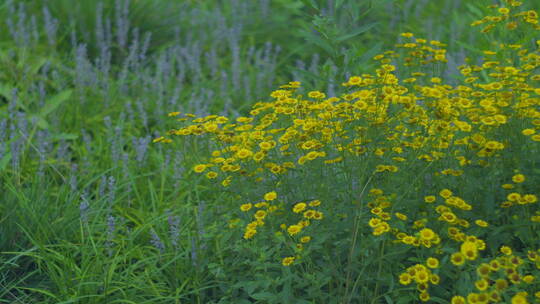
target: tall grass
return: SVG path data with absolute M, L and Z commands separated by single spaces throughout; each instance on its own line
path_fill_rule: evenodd
M 441 265 L 429 273 L 439 275 L 441 284 L 428 286 L 432 302 L 450 303 L 452 296 L 477 293 L 475 267 L 496 257 L 502 244 L 513 249 L 511 257 L 520 256 L 520 284 L 508 280 L 510 287 L 499 293 L 504 301 L 518 303 L 525 296 L 531 304 L 539 285 L 535 257 L 529 258 L 538 238 L 537 203 L 500 208 L 508 193 L 538 195 L 538 145 L 532 132 L 538 132 L 538 106 L 537 65 L 537 31 L 523 29 L 480 34 L 468 25 L 494 11 L 485 7 L 493 1 L 292 1 L 160 1 L 144 0 L 86 1 L 8 1 L 0 3 L 0 199 L 0 303 L 417 303 L 420 294 L 413 285 L 403 285 L 407 268 L 437 256 Z M 287 89 L 300 104 L 322 106 L 327 98 L 354 95 L 353 76 L 372 73 L 386 64 L 398 67 L 390 73 L 402 82 L 412 72 L 425 71 L 426 77 L 415 76 L 422 87 L 439 88 L 430 78 L 437 77 L 455 89 L 466 81 L 461 64 L 481 65 L 491 56 L 523 66 L 524 56 L 492 44 L 506 40 L 530 50 L 532 69 L 520 71 L 526 80 L 515 80 L 521 93 L 508 102 L 515 107 L 505 113 L 509 122 L 496 128 L 474 126 L 474 131 L 489 131 L 483 137 L 505 145 L 484 163 L 478 147 L 470 147 L 463 156 L 474 162 L 460 167 L 460 160 L 438 156 L 427 148 L 405 151 L 403 163 L 390 157 L 400 157 L 386 141 L 385 134 L 401 120 L 382 123 L 358 120 L 341 126 L 353 139 L 358 131 L 370 145 L 335 137 L 334 143 L 347 148 L 326 147 L 325 154 L 301 166 L 297 159 L 309 151 L 290 143 L 291 156 L 268 150 L 270 165 L 257 172 L 258 163 L 241 163 L 243 174 L 258 173 L 264 180 L 256 181 L 247 175 L 235 176 L 229 187 L 223 187 L 224 171 L 215 179 L 199 174 L 193 171 L 195 164 L 208 164 L 213 152 L 231 145 L 205 136 L 176 138 L 164 145 L 153 140 L 183 126 L 176 120 L 187 112 L 201 118 L 213 113 L 233 121 L 240 117 L 254 118 L 253 127 L 262 121 L 252 107 L 279 109 L 277 87 L 292 81 L 302 82 Z M 487 248 L 463 267 L 455 267 L 448 258 L 460 249 L 457 241 L 450 240 L 424 196 L 436 195 L 445 187 L 473 206 L 474 214 L 455 212 L 471 223 L 465 232 L 484 241 Z M 401 32 L 447 43 L 445 61 L 419 67 L 403 65 L 408 39 Z M 426 225 L 442 237 L 444 246 L 427 248 L 395 242 L 397 236 L 369 219 L 378 217 L 374 203 L 391 204 L 389 226 L 412 235 Z M 278 198 L 266 201 L 277 208 L 251 238 L 246 225 L 253 221 L 253 209 L 273 190 Z M 321 220 L 313 219 L 299 235 L 288 231 L 302 216 L 300 202 L 308 203 L 320 199 Z M 413 130 L 429 134 L 433 123 L 443 126 L 448 114 L 437 98 L 425 103 L 429 124 Z M 287 128 L 314 113 L 308 112 L 273 122 L 275 128 Z M 476 83 L 490 83 L 493 76 L 483 68 Z M 535 1 L 525 1 L 519 10 L 540 10 Z M 394 48 L 401 57 L 386 53 L 382 63 L 372 57 Z M 387 118 L 409 112 L 394 108 Z M 478 218 L 490 223 L 486 229 L 474 223 Z M 408 221 L 398 221 L 396 211 L 408 216 Z M 522 281 L 526 275 L 535 275 L 530 284 Z M 407 83 L 409 92 L 423 93 Z M 360 150 L 347 153 L 349 143 Z M 454 134 L 441 128 L 438 136 Z M 181 116 L 167 117 L 170 112 L 182 112 Z M 485 55 L 485 50 L 497 51 L 496 55 Z M 462 146 L 450 146 L 452 154 Z

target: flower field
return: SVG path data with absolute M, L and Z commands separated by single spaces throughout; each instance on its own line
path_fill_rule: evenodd
M 265 1 L 241 2 L 121 0 L 106 2 L 81 1 L 77 6 L 62 0 L 46 5 L 37 1 L 8 1 L 0 10 L 6 21 L 0 39 L 0 191 L 0 303 L 452 303 L 540 303 L 540 42 L 539 5 L 533 1 L 440 1 L 443 6 L 417 1 Z

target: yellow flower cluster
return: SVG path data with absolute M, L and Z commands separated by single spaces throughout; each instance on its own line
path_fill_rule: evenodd
M 430 300 L 430 295 L 428 291 L 429 287 L 429 284 L 438 285 L 440 281 L 439 274 L 433 273 L 431 269 L 437 269 L 439 266 L 439 260 L 435 258 L 431 257 L 426 260 L 426 265 L 421 264 L 417 264 L 406 269 L 407 270 L 399 275 L 399 280 L 400 284 L 404 285 L 408 285 L 415 281 L 417 289 L 420 293 L 419 298 L 422 302 L 426 302 Z
M 521 6 L 522 2 L 513 0 L 504 0 L 509 7 L 500 7 L 497 5 L 490 5 L 490 8 L 496 9 L 497 15 L 491 16 L 486 16 L 479 20 L 473 22 L 470 26 L 476 26 L 485 24 L 484 28 L 480 31 L 483 33 L 487 33 L 493 30 L 499 24 L 503 24 L 506 30 L 515 30 L 520 26 L 524 27 L 529 26 L 536 30 L 540 29 L 540 25 L 538 23 L 538 16 L 537 12 L 533 10 L 518 12 L 514 12 L 515 8 Z
M 265 225 L 265 219 L 267 215 L 275 212 L 279 209 L 278 205 L 273 204 L 269 203 L 277 198 L 277 193 L 274 191 L 264 194 L 264 201 L 253 204 L 251 203 L 242 204 L 239 209 L 243 212 L 249 212 L 253 207 L 259 209 L 253 213 L 254 220 L 247 224 L 245 228 L 244 235 L 244 239 L 251 239 L 257 232 L 257 227 Z
M 323 92 L 313 90 L 303 94 L 300 82 L 289 82 L 270 94 L 271 100 L 255 103 L 248 115 L 231 120 L 214 114 L 202 117 L 174 112 L 170 114 L 185 125 L 170 131 L 169 135 L 204 137 L 212 142 L 212 155 L 192 167 L 192 171 L 226 187 L 249 186 L 262 201 L 250 203 L 245 200 L 240 209 L 247 220 L 244 230 L 244 239 L 252 239 L 266 222 L 271 227 L 279 224 L 280 230 L 275 234 L 292 243 L 296 255 L 282 258 L 281 264 L 287 267 L 302 261 L 302 250 L 313 245 L 310 234 L 315 231 L 312 224 L 325 218 L 347 218 L 346 210 L 333 207 L 345 204 L 336 193 L 331 205 L 315 199 L 324 197 L 316 193 L 309 197 L 294 197 L 297 193 L 282 185 L 288 181 L 300 180 L 318 174 L 323 177 L 321 184 L 334 183 L 325 179 L 351 166 L 362 164 L 362 173 L 356 175 L 365 184 L 354 206 L 368 215 L 365 219 L 373 235 L 392 239 L 392 245 L 420 251 L 426 251 L 462 271 L 476 267 L 478 278 L 474 283 L 475 292 L 454 296 L 450 303 L 497 303 L 510 298 L 512 303 L 528 303 L 532 296 L 519 290 L 522 286 L 536 282 L 538 276 L 526 272 L 526 266 L 534 265 L 540 270 L 540 252 L 529 251 L 527 259 L 521 258 L 508 247 L 501 247 L 502 256 L 487 261 L 482 256 L 487 248 L 483 235 L 499 223 L 481 213 L 482 208 L 496 208 L 497 217 L 511 219 L 517 218 L 514 208 L 522 208 L 527 216 L 523 223 L 535 228 L 540 220 L 537 194 L 532 193 L 534 177 L 515 171 L 502 187 L 507 200 L 499 205 L 483 207 L 451 181 L 463 182 L 469 170 L 481 170 L 497 166 L 515 149 L 531 149 L 540 142 L 540 93 L 538 86 L 540 61 L 539 42 L 531 48 L 516 44 L 501 45 L 498 51 L 487 50 L 482 64 L 459 67 L 462 79 L 457 85 L 445 84 L 443 80 L 430 74 L 425 66 L 446 63 L 445 43 L 415 37 L 413 33 L 403 33 L 406 42 L 396 46 L 396 51 L 387 51 L 374 57 L 378 65 L 374 72 L 351 76 L 343 85 L 346 91 L 338 96 L 328 96 Z M 441 183 L 428 189 L 420 189 L 420 194 L 405 204 L 405 195 L 393 193 L 385 194 L 381 188 L 367 187 L 370 181 L 382 182 L 394 176 L 406 175 L 412 166 L 424 166 Z M 496 7 L 499 15 L 486 17 L 474 25 L 485 24 L 484 32 L 489 32 L 500 22 L 508 28 L 527 26 L 538 32 L 538 16 L 534 11 L 517 12 L 520 1 L 504 0 L 508 7 Z M 439 259 L 431 256 L 424 264 L 415 264 L 399 275 L 400 284 L 407 285 L 415 281 L 421 302 L 430 301 L 429 284 L 439 284 Z M 161 136 L 156 142 L 169 143 L 170 139 Z M 497 51 L 509 52 L 503 61 Z M 403 62 L 404 69 L 396 69 L 398 62 Z M 258 189 L 275 189 L 264 194 Z M 367 197 L 363 196 L 365 189 L 370 189 Z
M 466 297 L 460 296 L 454 296 L 450 302 L 454 304 L 459 303 L 499 303 L 503 301 L 502 295 L 508 290 L 516 290 L 516 288 L 529 286 L 538 280 L 535 275 L 526 274 L 526 261 L 517 256 L 513 255 L 512 249 L 507 246 L 502 246 L 500 250 L 503 255 L 490 260 L 486 263 L 482 263 L 476 268 L 477 280 L 474 285 L 477 292 L 471 292 Z M 540 270 L 540 250 L 535 251 L 529 251 L 527 255 L 528 261 L 536 264 L 536 268 Z M 520 303 L 530 303 L 527 299 L 527 292 L 518 292 L 513 295 L 511 299 L 511 304 Z M 536 293 L 536 298 L 540 300 L 540 293 Z

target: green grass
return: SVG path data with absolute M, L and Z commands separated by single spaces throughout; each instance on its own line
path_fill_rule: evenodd
M 383 188 L 399 211 L 417 221 L 431 212 L 421 201 L 425 195 L 435 195 L 443 188 L 450 188 L 476 207 L 473 220 L 489 214 L 490 231 L 470 230 L 489 245 L 482 255 L 483 261 L 495 256 L 500 245 L 510 245 L 521 258 L 536 246 L 538 224 L 522 221 L 538 212 L 538 203 L 510 212 L 495 210 L 508 192 L 499 186 L 510 181 L 516 168 L 526 176 L 526 182 L 517 186 L 520 193 L 538 193 L 538 144 L 519 133 L 530 126 L 532 119 L 515 119 L 490 134 L 492 139 L 507 139 L 509 145 L 488 169 L 477 164 L 467 168 L 465 176 L 442 179 L 434 172 L 459 167 L 453 158 L 431 163 L 413 161 L 421 152 L 412 153 L 398 174 L 371 175 L 379 160 L 372 157 L 351 158 L 331 168 L 320 164 L 297 168 L 286 175 L 268 176 L 259 184 L 247 178 L 226 188 L 192 171 L 193 165 L 207 162 L 211 152 L 225 145 L 205 137 L 174 138 L 169 145 L 150 141 L 182 125 L 166 114 L 175 111 L 199 115 L 221 114 L 232 119 L 249 114 L 255 102 L 272 103 L 271 92 L 290 81 L 302 81 L 301 95 L 317 89 L 335 97 L 351 91 L 341 86 L 350 76 L 373 72 L 379 64 L 371 58 L 406 40 L 398 34 L 412 31 L 416 36 L 448 43 L 449 64 L 423 68 L 429 76 L 442 76 L 444 84 L 464 81 L 457 69 L 467 57 L 474 64 L 483 58 L 482 51 L 494 48 L 495 39 L 519 39 L 530 48 L 536 32 L 524 32 L 522 36 L 482 35 L 468 24 L 486 14 L 492 1 L 353 1 L 292 0 L 262 1 L 130 1 L 126 16 L 115 7 L 125 1 L 104 1 L 100 30 L 97 1 L 55 1 L 45 4 L 58 25 L 53 38 L 45 25 L 44 1 L 14 1 L 0 3 L 0 148 L 0 303 L 410 303 L 419 301 L 415 287 L 399 285 L 400 272 L 436 253 L 393 244 L 391 236 L 374 237 L 367 223 L 371 215 L 364 205 L 370 188 Z M 279 224 L 293 224 L 290 210 L 268 222 L 253 239 L 244 240 L 244 226 L 253 219 L 238 209 L 241 204 L 260 201 L 264 193 L 275 190 L 286 211 L 296 202 L 319 199 L 325 218 L 310 225 L 312 238 L 297 261 L 287 268 L 280 263 L 283 257 L 299 254 L 296 240 L 280 229 Z M 441 284 L 430 289 L 433 301 L 446 304 L 454 294 L 466 295 L 474 290 L 475 267 L 454 269 L 448 259 L 452 247 L 445 247 L 441 256 Z M 368 127 L 366 137 L 384 144 L 384 126 Z M 527 286 L 530 300 L 539 289 L 538 279 Z M 540 10 L 535 1 L 524 1 L 523 9 Z M 503 297 L 508 301 L 522 287 L 515 285 Z M 398 68 L 396 75 L 403 78 L 410 70 Z M 293 163 L 303 151 L 294 147 Z M 328 150 L 329 157 L 339 157 L 340 151 Z M 490 76 L 484 72 L 480 79 L 489 83 Z

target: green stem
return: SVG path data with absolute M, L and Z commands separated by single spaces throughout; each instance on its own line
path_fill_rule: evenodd
M 379 280 L 382 269 L 382 264 L 383 260 L 384 252 L 386 241 L 383 241 L 381 247 L 381 251 L 380 251 L 378 268 L 377 272 L 376 283 L 374 293 L 374 297 L 371 303 L 373 304 L 377 298 L 376 296 L 378 292 L 380 279 Z

